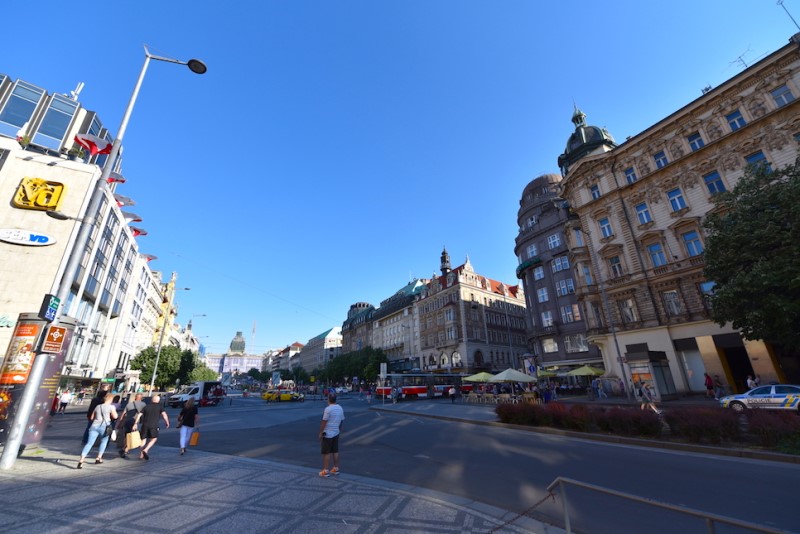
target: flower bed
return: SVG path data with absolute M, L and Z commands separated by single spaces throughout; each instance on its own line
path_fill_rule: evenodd
M 730 410 L 701 407 L 671 409 L 661 418 L 652 411 L 631 407 L 591 407 L 583 404 L 565 405 L 557 401 L 543 405 L 527 404 L 501 404 L 494 409 L 501 422 L 520 425 L 550 427 L 582 432 L 596 432 L 622 436 L 719 445 L 727 445 L 760 447 L 790 454 L 800 454 L 800 417 L 795 413 L 760 410 L 748 410 L 744 416 Z

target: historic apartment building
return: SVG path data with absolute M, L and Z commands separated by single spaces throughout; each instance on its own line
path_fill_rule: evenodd
M 428 280 L 415 279 L 407 284 L 390 297 L 381 302 L 379 307 L 372 314 L 372 346 L 381 349 L 386 353 L 388 361 L 387 368 L 389 372 L 402 372 L 422 369 L 419 346 L 419 332 L 414 312 L 414 303 L 418 295 L 424 288 Z
M 558 195 L 558 187 L 562 177 L 557 174 L 546 174 L 531 181 L 523 191 L 518 214 L 519 233 L 516 239 L 515 253 L 518 258 L 517 276 L 522 282 L 525 292 L 528 320 L 527 344 L 538 366 L 558 366 L 560 371 L 588 364 L 600 365 L 603 360 L 596 345 L 587 343 L 585 314 L 578 302 L 573 270 L 564 230 L 567 219 L 567 211 L 557 206 L 564 201 Z
M 440 267 L 441 275 L 434 276 L 419 295 L 415 304 L 415 311 L 419 332 L 422 369 L 426 371 L 448 371 L 464 373 L 483 371 L 501 371 L 507 368 L 518 368 L 524 365 L 523 356 L 527 353 L 525 296 L 522 287 L 518 285 L 511 286 L 480 275 L 475 272 L 470 260 L 452 270 L 448 252 L 443 249 Z
M 340 354 L 342 343 L 341 327 L 335 326 L 310 339 L 291 360 L 291 367 L 296 368 L 301 367 L 309 373 L 317 369 L 322 369 L 325 364 Z
M 763 382 L 784 381 L 790 371 L 797 380 L 797 358 L 785 357 L 764 341 L 745 341 L 732 326 L 720 327 L 710 320 L 706 295 L 713 291 L 714 281 L 704 277 L 704 216 L 713 209 L 712 196 L 735 186 L 748 165 L 766 164 L 776 168 L 796 161 L 800 128 L 800 33 L 785 46 L 638 134 L 617 145 L 606 130 L 586 124 L 585 115 L 576 109 L 573 119 L 576 128 L 558 162 L 562 171 L 561 196 L 568 201 L 570 219 L 565 228 L 577 293 L 588 328 L 588 340 L 600 347 L 606 370 L 630 382 L 649 380 L 663 397 L 679 392 L 703 390 L 703 372 L 720 375 L 734 390 L 743 391 L 747 374 L 759 374 Z
M 357 351 L 371 346 L 372 340 L 372 315 L 375 309 L 373 305 L 366 302 L 358 302 L 351 305 L 346 318 L 342 325 L 342 354 Z

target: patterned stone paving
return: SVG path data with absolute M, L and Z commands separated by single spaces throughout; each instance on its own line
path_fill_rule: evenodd
M 554 533 L 563 531 L 552 526 L 462 498 L 403 485 L 343 474 L 337 477 L 319 478 L 316 469 L 194 451 L 185 456 L 176 455 L 174 449 L 158 446 L 149 462 L 108 457 L 103 465 L 86 464 L 82 470 L 77 470 L 75 458 L 41 448 L 36 456 L 19 458 L 12 470 L 0 471 L 0 529 L 5 534 L 103 531 L 111 533 L 281 533 L 410 533 L 465 534 L 507 533 Z

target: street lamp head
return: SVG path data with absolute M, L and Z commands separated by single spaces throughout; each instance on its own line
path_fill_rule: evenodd
M 61 212 L 53 210 L 48 210 L 44 212 L 46 213 L 46 215 L 52 218 L 59 220 L 69 220 L 72 218 Z
M 70 220 L 80 222 L 85 222 L 90 219 L 84 219 L 67 215 L 59 211 L 55 210 L 46 210 L 45 213 L 50 217 L 62 221 Z
M 190 59 L 186 64 L 193 73 L 200 74 L 205 74 L 207 71 L 207 67 L 205 63 L 197 59 Z

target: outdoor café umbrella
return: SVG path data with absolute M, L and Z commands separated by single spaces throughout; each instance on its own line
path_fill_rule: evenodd
M 490 373 L 486 372 L 479 372 L 479 373 L 466 377 L 461 380 L 471 382 L 487 382 L 495 376 Z
M 600 369 L 595 368 L 588 365 L 585 365 L 568 372 L 567 371 L 567 376 L 598 376 L 602 375 L 605 371 Z
M 492 377 L 488 381 L 493 383 L 504 382 L 521 382 L 526 383 L 535 382 L 537 379 L 514 369 L 510 368 Z
M 537 377 L 542 378 L 554 377 L 558 376 L 556 372 L 552 371 L 544 370 L 538 370 L 536 373 Z

